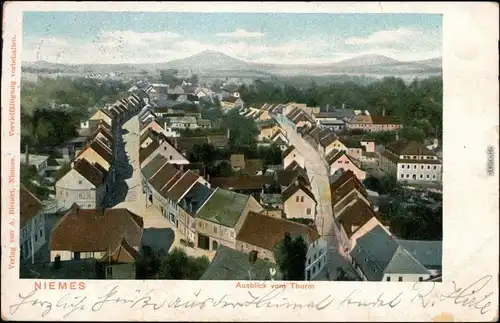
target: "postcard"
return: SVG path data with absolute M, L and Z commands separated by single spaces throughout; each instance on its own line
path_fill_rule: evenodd
M 494 321 L 498 319 L 498 8 L 494 3 L 419 3 L 211 2 L 102 2 L 46 2 L 7 2 L 4 6 L 2 81 L 2 319 L 25 321 L 344 321 Z

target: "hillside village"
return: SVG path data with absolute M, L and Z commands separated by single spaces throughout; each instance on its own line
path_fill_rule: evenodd
M 138 83 L 114 103 L 95 109 L 89 117 L 81 121 L 78 135 L 60 147 L 58 156 L 23 153 L 22 162 L 33 167 L 54 189 L 50 198 L 43 200 L 21 185 L 20 240 L 21 277 L 29 278 L 104 279 L 181 279 L 178 274 L 163 272 L 161 264 L 182 252 L 197 266 L 191 279 L 224 280 L 278 280 L 299 277 L 304 280 L 440 281 L 442 269 L 442 240 L 406 239 L 397 234 L 407 228 L 398 217 L 388 218 L 387 213 L 405 213 L 407 209 L 393 210 L 390 202 L 404 195 L 409 209 L 413 200 L 425 201 L 429 207 L 439 209 L 442 192 L 442 144 L 434 137 L 426 144 L 401 138 L 402 121 L 383 112 L 377 115 L 343 105 L 325 110 L 299 102 L 273 102 L 256 106 L 245 103 L 235 83 L 225 82 L 218 90 L 183 80 L 177 87 L 161 83 Z M 279 150 L 279 162 L 271 164 L 266 160 L 234 150 L 232 139 L 236 134 L 213 119 L 203 118 L 203 104 L 216 105 L 223 114 L 237 115 L 254 124 L 258 131 L 254 139 L 260 149 Z M 282 255 L 284 249 L 300 240 L 305 248 L 296 256 Z M 379 145 L 371 135 L 381 132 L 394 134 L 388 145 Z M 370 185 L 374 179 L 382 182 L 389 177 L 394 183 L 388 192 Z M 299 264 L 290 269 L 283 265 L 283 257 L 298 259 Z M 215 160 L 208 155 L 218 153 Z

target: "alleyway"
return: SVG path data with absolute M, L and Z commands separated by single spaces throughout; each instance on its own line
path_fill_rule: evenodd
M 195 256 L 207 255 L 211 260 L 214 254 L 199 251 L 192 248 L 185 247 L 180 243 L 181 235 L 176 232 L 175 226 L 162 216 L 159 210 L 147 201 L 146 195 L 142 192 L 139 157 L 139 135 L 140 131 L 138 117 L 134 116 L 122 125 L 122 135 L 118 142 L 119 146 L 118 152 L 116 185 L 113 187 L 114 197 L 111 205 L 115 208 L 127 208 L 132 212 L 142 217 L 144 221 L 144 228 L 143 239 L 150 245 L 167 250 L 177 247 L 184 249 L 188 255 Z
M 337 272 L 337 267 L 341 267 L 349 274 L 353 277 L 358 277 L 351 265 L 344 257 L 337 237 L 338 233 L 333 221 L 333 213 L 331 205 L 331 201 L 329 179 L 327 172 L 326 164 L 320 154 L 307 143 L 293 128 L 286 124 L 279 122 L 285 131 L 290 142 L 303 156 L 307 156 L 305 165 L 308 175 L 311 181 L 312 190 L 318 202 L 317 210 L 318 214 L 316 222 L 319 232 L 328 241 L 328 264 L 322 272 L 317 276 L 315 280 L 326 280 L 326 273 L 329 271 L 332 280 Z

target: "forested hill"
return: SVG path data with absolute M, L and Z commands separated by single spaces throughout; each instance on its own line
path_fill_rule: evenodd
M 384 109 L 387 116 L 391 115 L 400 117 L 406 127 L 411 131 L 417 132 L 418 137 L 438 136 L 439 139 L 442 133 L 443 91 L 441 75 L 422 79 L 415 79 L 410 83 L 405 83 L 403 79 L 394 77 L 387 77 L 364 85 L 352 82 L 339 82 L 326 85 L 320 85 L 315 82 L 311 82 L 307 85 L 298 85 L 284 81 L 264 81 L 258 80 L 250 85 L 242 85 L 240 89 L 241 97 L 248 106 L 259 106 L 265 102 L 272 103 L 300 102 L 305 103 L 309 106 L 320 106 L 322 111 L 326 111 L 327 107 L 331 108 L 335 107 L 339 108 L 344 104 L 347 108 L 366 110 L 373 114 L 382 114 Z

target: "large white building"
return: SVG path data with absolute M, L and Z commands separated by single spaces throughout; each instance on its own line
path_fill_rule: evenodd
M 385 171 L 397 177 L 397 181 L 427 181 L 434 182 L 442 180 L 442 162 L 434 152 L 418 142 L 401 139 L 389 144 L 386 148 L 380 155 L 380 167 Z

